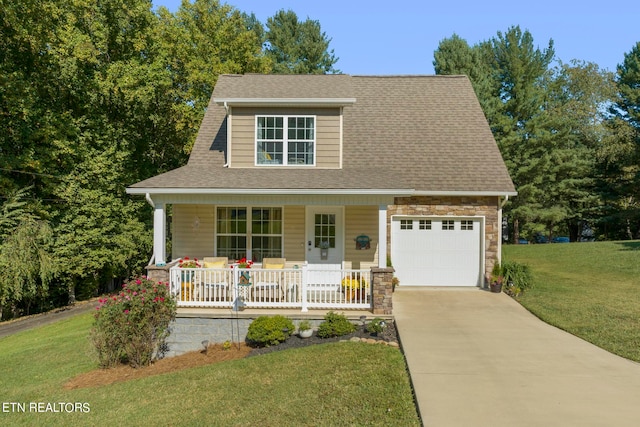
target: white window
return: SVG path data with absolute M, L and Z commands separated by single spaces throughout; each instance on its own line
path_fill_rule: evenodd
M 246 257 L 260 263 L 264 257 L 271 257 L 278 258 L 282 257 L 283 224 L 282 213 L 282 208 L 276 207 L 217 207 L 216 246 L 218 256 L 226 256 L 232 259 L 238 259 Z
M 413 228 L 413 220 L 400 220 L 400 229 L 403 230 L 412 230 Z
M 461 230 L 473 230 L 473 221 L 471 220 L 462 220 L 461 223 Z
M 256 116 L 256 165 L 315 165 L 315 116 Z
M 452 220 L 443 220 L 442 223 L 442 230 L 454 230 L 454 221 Z
M 419 220 L 419 229 L 422 230 L 430 230 L 432 229 L 432 225 L 431 220 Z

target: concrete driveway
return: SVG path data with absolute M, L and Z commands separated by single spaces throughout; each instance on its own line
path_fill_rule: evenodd
M 617 426 L 640 426 L 640 364 L 618 357 L 539 320 L 505 294 L 495 294 L 475 288 L 405 288 L 399 286 L 393 296 L 394 314 L 416 394 L 420 412 L 425 426 L 519 426 Z

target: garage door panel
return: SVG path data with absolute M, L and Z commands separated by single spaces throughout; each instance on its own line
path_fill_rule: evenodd
M 393 218 L 391 238 L 392 246 L 392 261 L 401 284 L 415 286 L 477 286 L 480 280 L 481 256 L 481 223 L 479 219 L 453 219 L 453 229 L 443 229 L 443 221 L 451 221 L 451 218 L 429 218 L 431 229 L 420 229 L 421 218 L 410 219 L 404 218 L 400 220 Z M 471 229 L 463 229 L 461 221 L 467 221 L 464 226 Z

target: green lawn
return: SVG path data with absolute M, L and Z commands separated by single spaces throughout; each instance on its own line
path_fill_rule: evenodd
M 530 266 L 534 275 L 535 286 L 518 299 L 522 305 L 546 322 L 565 330 L 611 352 L 640 363 L 640 241 L 635 241 L 528 245 L 503 245 L 503 259 L 525 263 Z
M 58 323 L 0 339 L 0 383 L 3 403 L 25 403 L 27 413 L 0 412 L 0 425 L 211 425 L 228 426 L 344 425 L 419 426 L 420 422 L 414 405 L 410 383 L 402 352 L 391 347 L 358 343 L 333 343 L 272 353 L 262 356 L 232 361 L 106 386 L 77 390 L 64 390 L 63 385 L 77 374 L 94 369 L 96 364 L 90 357 L 90 345 L 87 337 L 92 321 L 91 314 L 84 314 Z M 90 413 L 28 413 L 31 402 L 56 403 L 88 403 Z

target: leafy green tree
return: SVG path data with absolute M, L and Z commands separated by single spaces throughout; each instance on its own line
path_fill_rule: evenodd
M 321 29 L 319 21 L 308 19 L 301 22 L 293 11 L 280 10 L 274 16 L 267 19 L 266 48 L 267 53 L 274 63 L 273 72 L 283 74 L 316 74 L 339 73 L 333 66 L 339 59 L 335 57 L 333 49 L 329 50 L 330 39 Z
M 55 273 L 55 264 L 50 252 L 53 241 L 53 236 L 51 228 L 47 222 L 29 218 L 22 221 L 4 240 L 0 249 L 0 269 L 4 272 L 0 276 L 0 318 L 2 318 L 3 307 L 9 306 L 12 310 L 20 306 L 24 306 L 28 315 L 34 302 L 44 303 L 48 298 L 48 287 Z
M 217 0 L 196 0 L 192 3 L 184 2 L 176 13 L 172 15 L 165 7 L 159 10 L 159 24 L 157 32 L 158 53 L 162 58 L 165 68 L 170 71 L 170 85 L 165 91 L 175 100 L 171 113 L 177 117 L 176 122 L 177 129 L 183 131 L 185 144 L 182 151 L 186 154 L 190 152 L 198 129 L 219 74 L 268 73 L 271 69 L 271 61 L 262 50 L 264 28 L 253 16 L 249 16 L 226 4 L 222 4 Z

